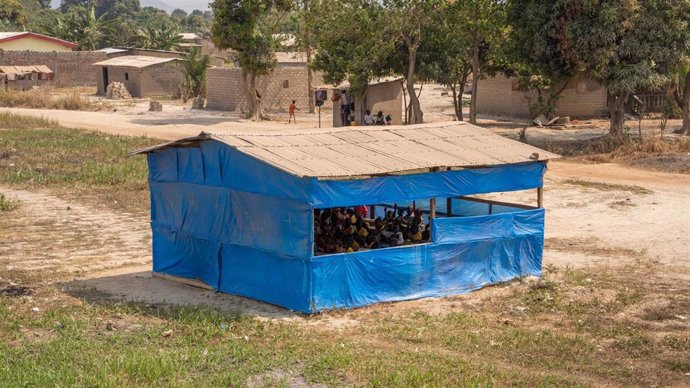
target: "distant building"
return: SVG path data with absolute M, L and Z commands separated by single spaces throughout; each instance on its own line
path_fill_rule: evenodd
M 28 90 L 35 86 L 47 86 L 54 78 L 54 72 L 45 65 L 34 65 L 32 66 L 0 66 L 0 89 L 5 90 Z
M 63 52 L 75 50 L 79 46 L 75 43 L 48 36 L 31 32 L 0 32 L 0 50 L 9 51 L 25 51 L 48 52 Z
M 391 115 L 391 124 L 395 125 L 399 125 L 403 123 L 403 91 L 401 78 L 387 78 L 371 82 L 368 86 L 363 96 L 358 96 L 353 99 L 349 97 L 346 101 L 351 104 L 350 115 L 351 113 L 351 121 L 359 125 L 363 125 L 364 116 L 367 109 L 370 109 L 372 115 L 376 115 L 380 110 L 384 116 Z M 331 93 L 328 97 L 333 103 L 333 127 L 339 127 L 343 126 L 343 120 L 341 106 L 344 99 L 341 98 L 344 92 L 349 91 L 350 87 L 349 83 L 346 82 L 337 86 L 324 85 L 316 89 L 330 89 Z M 333 100 L 334 95 L 336 100 Z
M 202 44 L 203 38 L 195 33 L 180 33 L 181 42 L 176 45 L 178 50 L 183 51 L 188 51 L 195 47 L 202 48 Z
M 178 97 L 184 76 L 184 72 L 180 64 L 180 58 L 167 58 L 136 55 L 127 55 L 113 58 L 93 64 L 102 68 L 98 75 L 98 94 L 104 95 L 110 82 L 122 82 L 133 97 Z
M 528 118 L 530 114 L 530 101 L 536 101 L 536 92 L 521 90 L 518 78 L 509 78 L 500 74 L 496 76 L 480 79 L 478 83 L 477 106 L 478 113 L 482 114 L 520 118 Z M 555 115 L 583 118 L 604 116 L 608 113 L 607 102 L 607 92 L 605 87 L 586 77 L 580 76 L 570 81 L 557 100 L 555 106 Z
M 110 58 L 125 56 L 146 56 L 150 57 L 173 58 L 183 58 L 185 54 L 184 52 L 168 50 L 162 50 L 150 49 L 127 47 L 109 47 L 95 51 L 105 53 Z

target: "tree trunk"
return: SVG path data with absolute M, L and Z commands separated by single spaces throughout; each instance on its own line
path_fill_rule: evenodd
M 305 43 L 307 66 L 307 81 L 308 95 L 309 113 L 314 113 L 315 111 L 314 92 L 312 84 L 313 82 L 313 73 L 311 67 L 311 46 L 309 26 L 305 26 Z M 309 1 L 304 1 L 304 10 L 307 15 L 309 12 Z
M 684 94 L 683 98 L 682 115 L 683 113 L 682 127 L 679 133 L 685 135 L 690 135 L 690 93 L 686 93 L 688 94 Z
M 465 87 L 466 82 L 468 77 L 470 73 L 468 72 L 464 72 L 460 81 L 459 88 L 459 95 L 458 104 L 456 110 L 456 115 L 459 121 L 464 121 L 463 106 L 463 98 Z
M 690 135 L 690 72 L 687 72 L 685 79 L 685 84 L 683 90 L 683 94 L 679 95 L 677 88 L 674 88 L 673 94 L 676 102 L 681 109 L 683 116 L 682 127 L 679 132 L 680 133 L 686 135 Z
M 414 87 L 414 78 L 416 63 L 416 48 L 410 48 L 408 58 L 408 69 L 406 83 L 407 81 L 407 88 L 408 94 L 410 98 L 411 112 L 411 123 L 416 124 L 423 123 L 423 114 L 418 97 L 415 92 Z
M 408 111 L 409 107 L 407 101 L 407 93 L 405 83 L 403 81 L 402 85 L 403 93 L 404 119 L 403 117 L 401 121 L 402 121 L 405 126 L 409 123 L 408 118 Z
M 452 84 L 454 85 L 450 85 L 452 92 L 454 109 L 455 115 L 455 119 L 459 121 L 463 121 L 462 120 L 459 115 L 460 112 L 461 115 L 461 109 L 459 112 L 458 106 L 458 99 L 457 94 L 458 96 L 457 89 L 458 84 Z
M 608 94 L 608 101 L 610 116 L 610 135 L 617 137 L 623 136 L 624 132 L 624 115 L 625 103 L 627 99 L 627 93 L 621 93 L 615 94 Z
M 471 98 L 470 105 L 469 120 L 471 124 L 477 124 L 477 111 L 476 113 L 477 105 L 477 94 L 478 90 L 479 70 L 479 44 L 478 27 L 475 27 L 473 35 L 473 46 L 472 69 L 472 76 L 473 76 L 471 88 Z M 475 23 L 477 23 L 477 16 L 475 13 Z
M 308 100 L 309 108 L 309 113 L 315 113 L 314 90 L 312 85 L 313 81 L 313 74 L 312 70 L 310 66 L 311 60 L 311 47 L 307 46 L 306 56 L 308 65 L 307 68 L 307 80 L 308 94 L 309 98 Z
M 248 72 L 242 71 L 243 85 L 247 107 L 246 118 L 253 118 L 256 112 L 256 98 L 254 86 L 250 81 L 250 75 Z

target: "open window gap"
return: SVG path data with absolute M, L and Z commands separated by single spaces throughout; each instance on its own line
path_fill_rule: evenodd
M 314 209 L 314 255 L 318 256 L 359 251 L 420 245 L 431 241 L 431 229 L 428 210 L 419 207 L 415 202 L 403 205 L 389 204 L 380 204 Z

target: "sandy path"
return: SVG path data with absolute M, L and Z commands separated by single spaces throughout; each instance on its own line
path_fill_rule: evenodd
M 165 112 L 149 112 L 138 106 L 126 111 L 110 112 L 94 112 L 40 109 L 12 108 L 0 108 L 0 112 L 10 112 L 23 115 L 48 118 L 57 121 L 62 127 L 95 130 L 118 135 L 135 136 L 143 136 L 168 140 L 175 140 L 182 137 L 198 135 L 202 131 L 220 134 L 247 130 L 282 131 L 289 129 L 318 128 L 317 115 L 304 113 L 299 116 L 300 124 L 287 126 L 287 116 L 282 114 L 271 115 L 276 119 L 271 121 L 255 122 L 241 118 L 238 114 L 229 112 L 184 110 L 179 106 L 166 106 Z M 329 123 L 330 112 L 322 112 L 324 128 Z

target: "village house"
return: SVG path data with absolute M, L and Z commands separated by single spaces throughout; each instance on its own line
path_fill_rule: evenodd
M 47 52 L 67 52 L 76 49 L 78 45 L 75 43 L 48 36 L 31 32 L 0 32 L 0 50 L 5 51 L 24 51 Z
M 489 77 L 479 80 L 477 99 L 477 112 L 481 114 L 518 118 L 527 118 L 531 117 L 530 102 L 535 102 L 537 97 L 535 92 L 521 89 L 518 78 L 498 74 L 494 77 Z M 608 113 L 606 88 L 594 81 L 585 77 L 578 77 L 569 82 L 555 103 L 555 116 L 569 116 L 577 118 L 587 118 L 604 116 Z
M 0 66 L 0 90 L 28 90 L 35 86 L 44 86 L 49 85 L 54 78 L 54 72 L 45 65 L 35 65 L 31 66 Z
M 105 95 L 108 85 L 112 82 L 119 82 L 125 85 L 132 97 L 176 97 L 180 95 L 180 88 L 185 75 L 180 63 L 180 58 L 166 58 L 138 55 L 127 55 L 113 58 L 93 64 L 102 68 L 98 75 L 98 95 Z
M 333 101 L 333 126 L 336 127 L 344 126 L 343 120 L 349 122 L 353 125 L 363 125 L 366 110 L 370 110 L 371 114 L 375 116 L 378 112 L 382 112 L 383 116 L 390 116 L 392 125 L 399 125 L 403 123 L 403 96 L 402 79 L 398 78 L 385 78 L 370 83 L 362 96 L 353 96 L 350 90 L 350 85 L 346 82 L 336 86 L 323 85 L 319 89 L 328 89 L 330 92 L 329 100 Z M 341 109 L 343 102 L 350 105 L 350 109 Z M 349 112 L 350 118 L 343 116 Z

